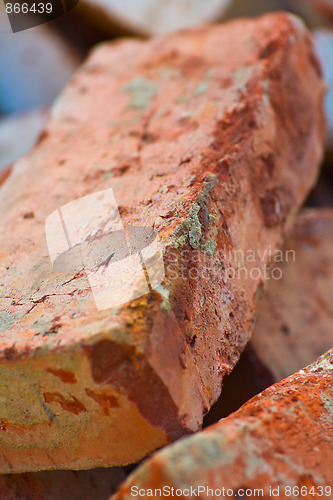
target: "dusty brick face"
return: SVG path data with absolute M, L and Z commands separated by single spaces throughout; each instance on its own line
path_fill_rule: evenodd
M 332 436 L 333 408 L 332 390 L 333 380 L 333 350 L 319 358 L 315 363 L 268 389 L 245 404 L 241 409 L 202 432 L 198 433 L 164 449 L 145 462 L 129 477 L 112 499 L 116 500 L 133 498 L 130 491 L 133 486 L 147 490 L 167 486 L 182 489 L 201 486 L 217 489 L 224 487 L 233 491 L 235 496 L 241 490 L 263 489 L 263 494 L 248 495 L 249 498 L 272 498 L 268 487 L 279 488 L 278 498 L 297 498 L 298 494 L 290 495 L 287 487 L 297 487 L 305 493 L 305 487 L 309 498 L 311 489 L 315 494 L 325 491 L 326 497 L 332 498 L 333 440 Z M 202 492 L 198 497 L 202 499 L 213 498 L 211 493 Z M 149 492 L 140 498 L 150 498 Z
M 232 252 L 275 248 L 292 226 L 294 215 L 314 183 L 322 153 L 324 126 L 322 106 L 324 84 L 309 35 L 298 20 L 282 13 L 261 18 L 184 32 L 148 42 L 126 41 L 100 46 L 74 78 L 54 108 L 50 122 L 34 151 L 17 164 L 0 191 L 1 229 L 6 236 L 0 251 L 1 385 L 1 417 L 6 431 L 1 433 L 0 471 L 28 471 L 45 468 L 80 468 L 128 463 L 136 460 L 179 436 L 199 429 L 204 414 L 219 395 L 223 376 L 231 371 L 250 336 L 258 294 L 263 288 L 263 272 L 251 279 L 243 275 L 234 279 L 227 274 L 236 267 Z M 51 270 L 43 224 L 50 213 L 72 200 L 112 187 L 124 225 L 154 227 L 164 247 L 165 280 L 160 288 L 116 309 L 97 312 L 85 273 L 68 275 Z

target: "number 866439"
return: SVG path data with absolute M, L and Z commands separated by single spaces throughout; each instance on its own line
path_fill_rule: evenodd
M 17 3 L 6 2 L 6 13 L 9 14 L 15 13 L 14 14 L 24 13 L 23 14 L 29 13 L 34 14 L 48 14 L 52 13 L 52 3 L 33 3 L 31 6 L 27 3 L 21 3 L 15 2 Z

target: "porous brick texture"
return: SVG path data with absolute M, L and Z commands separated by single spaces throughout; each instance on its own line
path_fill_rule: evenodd
M 321 496 L 332 499 L 333 485 L 332 475 L 333 459 L 333 438 L 332 434 L 333 410 L 332 388 L 333 384 L 333 349 L 320 358 L 315 363 L 268 389 L 251 400 L 235 413 L 196 435 L 185 438 L 155 454 L 136 470 L 121 487 L 112 500 L 128 500 L 140 490 L 140 498 L 157 498 L 158 494 L 154 495 L 154 490 L 166 486 L 168 491 L 179 490 L 179 498 L 186 498 L 192 487 L 196 492 L 196 498 L 243 498 L 247 489 L 247 498 L 291 498 Z M 211 492 L 225 487 L 224 495 Z
M 333 208 L 306 209 L 299 216 L 293 232 L 281 251 L 282 262 L 271 262 L 277 270 L 276 275 L 282 278 L 277 280 L 271 279 L 266 292 L 258 306 L 256 325 L 250 343 L 253 353 L 273 376 L 274 381 L 279 381 L 295 372 L 329 349 L 333 343 Z M 280 260 L 280 254 L 275 256 Z
M 0 270 L 0 413 L 2 421 L 0 471 L 6 472 L 64 468 L 75 469 L 122 464 L 139 460 L 153 450 L 189 432 L 198 431 L 204 414 L 219 396 L 224 375 L 233 369 L 251 334 L 258 294 L 262 291 L 268 257 L 258 264 L 252 261 L 240 276 L 232 276 L 237 264 L 236 251 L 244 253 L 275 248 L 290 229 L 296 213 L 316 179 L 324 138 L 323 100 L 324 84 L 309 34 L 297 18 L 281 13 L 254 20 L 245 20 L 187 31 L 145 42 L 129 40 L 106 44 L 96 49 L 57 102 L 46 129 L 34 151 L 18 163 L 0 190 L 1 233 Z M 110 310 L 97 311 L 85 272 L 66 274 L 52 270 L 45 239 L 44 223 L 49 214 L 70 201 L 112 187 L 124 225 L 154 227 L 163 246 L 166 277 L 160 287 L 131 302 Z

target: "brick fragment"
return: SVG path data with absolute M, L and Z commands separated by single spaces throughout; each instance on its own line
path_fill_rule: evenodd
M 111 500 L 126 500 L 134 497 L 130 494 L 141 489 L 141 498 L 159 497 L 150 494 L 150 490 L 166 487 L 186 492 L 178 498 L 186 498 L 188 489 L 194 488 L 199 499 L 218 498 L 243 498 L 247 489 L 247 498 L 272 498 L 273 487 L 277 498 L 291 498 L 321 496 L 332 499 L 333 487 L 332 473 L 333 461 L 333 437 L 332 433 L 333 417 L 333 349 L 320 358 L 315 363 L 268 389 L 251 400 L 235 413 L 194 436 L 188 437 L 156 453 L 139 467 L 125 482 Z M 225 487 L 225 494 L 212 494 L 211 490 L 218 490 Z M 199 486 L 203 488 L 198 495 Z
M 2 239 L 0 257 L 0 414 L 4 431 L 0 433 L 0 472 L 63 468 L 76 469 L 135 462 L 153 450 L 185 434 L 199 429 L 204 415 L 220 394 L 222 377 L 232 369 L 250 337 L 258 295 L 263 289 L 268 254 L 259 262 L 248 262 L 238 276 L 238 255 L 265 255 L 265 250 L 275 248 L 292 226 L 294 216 L 315 181 L 324 141 L 323 99 L 324 85 L 309 34 L 298 19 L 283 13 L 254 20 L 245 20 L 187 31 L 146 42 L 129 40 L 100 46 L 76 75 L 55 106 L 49 123 L 35 150 L 17 164 L 0 190 L 0 204 Z M 109 310 L 97 311 L 87 277 L 79 270 L 68 273 L 52 270 L 44 233 L 44 223 L 50 214 L 72 201 L 112 187 L 124 227 L 141 226 L 155 229 L 163 246 L 166 277 L 161 285 L 135 300 Z M 105 272 L 109 265 L 109 256 L 97 265 Z M 87 223 L 79 212 L 79 230 Z M 94 226 L 86 241 L 94 241 Z M 108 226 L 109 213 L 101 225 Z

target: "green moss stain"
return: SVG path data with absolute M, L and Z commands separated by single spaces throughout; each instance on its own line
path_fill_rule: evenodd
M 216 240 L 217 230 L 215 226 L 213 230 L 214 236 L 206 241 L 204 239 L 202 225 L 199 218 L 199 214 L 201 210 L 204 212 L 204 216 L 208 221 L 209 224 L 215 224 L 216 220 L 215 215 L 208 213 L 208 207 L 210 199 L 210 194 L 216 182 L 215 176 L 212 176 L 209 181 L 206 181 L 203 186 L 198 202 L 196 202 L 191 206 L 189 216 L 182 224 L 180 229 L 181 229 L 182 234 L 175 239 L 174 242 L 176 247 L 183 247 L 188 240 L 191 247 L 196 250 L 200 248 L 202 251 L 208 255 L 212 255 L 216 252 L 217 244 Z
M 215 227 L 214 226 L 213 231 L 214 237 L 211 238 L 202 244 L 201 246 L 204 253 L 211 256 L 215 253 L 217 246 L 216 238 L 217 236 L 217 228 Z M 210 214 L 209 213 L 208 218 L 209 223 L 214 224 L 215 224 L 216 219 L 214 215 Z
M 4 311 L 0 313 L 0 332 L 4 332 L 8 330 L 20 317 L 19 313 L 10 314 L 8 311 Z
M 183 95 L 181 95 L 177 97 L 176 100 L 177 103 L 182 104 L 188 102 L 189 98 Z
M 202 209 L 206 211 L 206 216 L 208 220 L 209 224 L 215 224 L 216 220 L 215 216 L 211 213 L 207 213 L 209 205 L 210 198 L 210 194 L 216 183 L 216 177 L 212 176 L 204 185 L 201 193 L 199 202 Z M 202 251 L 206 254 L 210 256 L 214 255 L 217 248 L 216 235 L 217 237 L 217 229 L 215 226 L 213 229 L 213 236 L 208 240 L 201 243 Z
M 322 390 L 320 394 L 321 395 L 321 399 L 323 403 L 325 409 L 329 415 L 330 419 L 333 419 L 333 393 L 331 398 L 327 395 L 326 395 Z
M 186 221 L 186 225 L 188 229 L 188 233 L 190 246 L 194 249 L 199 248 L 202 235 L 202 230 L 200 221 L 198 217 L 199 212 L 201 207 L 198 203 L 194 203 L 191 208 L 189 216 Z
M 147 109 L 150 105 L 151 101 L 156 94 L 157 90 L 157 83 L 138 77 L 133 80 L 124 87 L 124 91 L 132 95 L 132 98 L 130 103 L 130 107 L 140 110 Z
M 160 74 L 163 79 L 167 81 L 169 81 L 173 79 L 181 77 L 180 76 L 180 71 L 175 68 L 165 67 L 160 70 Z
M 203 244 L 202 243 L 201 247 L 204 253 L 210 256 L 214 255 L 215 252 L 217 247 L 217 243 L 214 238 L 212 238 Z
M 210 198 L 210 194 L 216 183 L 216 178 L 217 177 L 213 176 L 211 178 L 204 183 L 202 191 L 200 196 L 200 200 L 199 202 L 201 206 L 206 205 L 208 205 Z
M 112 176 L 112 172 L 110 171 L 106 172 L 105 171 L 103 178 L 104 182 L 105 181 L 109 180 Z
M 186 244 L 187 238 L 187 234 L 182 234 L 181 236 L 175 239 L 175 246 L 178 247 L 182 247 Z
M 206 82 L 199 84 L 195 90 L 193 96 L 196 97 L 205 93 L 208 89 L 209 88 L 209 84 Z

